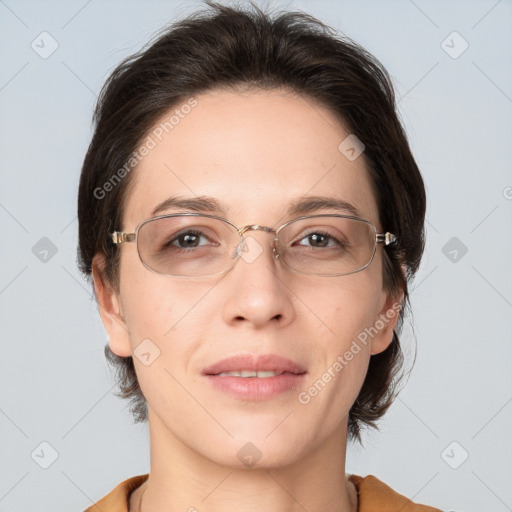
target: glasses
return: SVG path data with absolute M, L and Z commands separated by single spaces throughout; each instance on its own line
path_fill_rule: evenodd
M 114 244 L 121 244 L 136 241 L 139 256 L 144 266 L 157 273 L 177 277 L 213 277 L 224 273 L 232 268 L 240 257 L 251 264 L 264 250 L 253 237 L 244 238 L 244 233 L 253 230 L 262 230 L 274 234 L 272 255 L 292 271 L 302 274 L 324 276 L 340 276 L 358 272 L 369 266 L 373 259 L 378 244 L 391 245 L 396 243 L 397 237 L 389 232 L 379 233 L 371 222 L 357 217 L 329 214 L 299 217 L 284 224 L 277 229 L 259 225 L 248 225 L 240 228 L 224 218 L 199 213 L 179 213 L 159 216 L 142 221 L 133 233 L 115 231 L 110 235 Z

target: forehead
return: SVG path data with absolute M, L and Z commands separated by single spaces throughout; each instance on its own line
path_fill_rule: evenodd
M 138 150 L 141 155 L 144 144 L 148 149 L 134 170 L 132 185 L 125 200 L 124 225 L 131 229 L 141 221 L 154 215 L 155 208 L 171 196 L 187 198 L 206 196 L 215 197 L 222 208 L 220 212 L 239 225 L 251 223 L 273 223 L 288 210 L 291 201 L 310 196 L 326 196 L 350 203 L 367 219 L 378 225 L 376 203 L 363 155 L 355 159 L 349 159 L 339 146 L 350 134 L 346 127 L 329 111 L 317 103 L 284 90 L 237 92 L 215 90 L 204 93 L 175 106 L 156 122 Z

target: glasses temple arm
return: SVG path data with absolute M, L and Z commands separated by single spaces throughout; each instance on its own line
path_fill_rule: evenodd
M 397 238 L 394 234 L 387 232 L 385 233 L 377 233 L 376 238 L 376 242 L 379 243 L 384 243 L 386 246 L 395 244 L 397 242 Z
M 124 232 L 114 231 L 111 235 L 112 240 L 114 244 L 121 244 L 126 242 L 130 242 L 135 240 L 135 233 L 126 233 Z

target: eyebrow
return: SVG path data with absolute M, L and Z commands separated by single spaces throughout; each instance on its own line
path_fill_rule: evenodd
M 357 217 L 361 217 L 359 210 L 352 204 L 344 200 L 332 197 L 322 196 L 309 196 L 296 199 L 291 202 L 284 215 L 291 216 L 305 214 L 325 209 L 337 210 Z M 201 213 L 219 214 L 225 216 L 227 209 L 215 198 L 208 196 L 185 197 L 179 196 L 172 196 L 159 203 L 154 209 L 151 216 L 155 216 L 170 209 L 181 209 Z

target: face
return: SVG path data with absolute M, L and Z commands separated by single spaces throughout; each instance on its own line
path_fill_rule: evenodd
M 379 245 L 371 265 L 359 273 L 336 277 L 307 276 L 293 273 L 272 256 L 272 235 L 262 230 L 248 233 L 264 250 L 252 261 L 240 259 L 230 271 L 214 278 L 186 279 L 157 274 L 141 264 L 135 243 L 121 244 L 120 288 L 101 312 L 114 354 L 133 357 L 140 385 L 149 405 L 150 427 L 163 438 L 215 463 L 242 468 L 250 456 L 261 466 L 272 467 L 285 465 L 345 441 L 348 413 L 363 383 L 370 356 L 385 349 L 391 340 L 397 315 L 388 314 L 396 300 L 383 290 L 382 249 Z M 298 216 L 285 213 L 293 201 L 319 195 L 350 203 L 381 232 L 375 198 L 362 155 L 351 162 L 337 147 L 350 133 L 323 107 L 285 91 L 247 92 L 212 91 L 195 97 L 197 104 L 171 128 L 153 140 L 157 143 L 137 166 L 125 204 L 123 230 L 132 233 L 140 222 L 153 216 L 154 208 L 172 195 L 182 198 L 214 197 L 225 210 L 208 214 L 223 216 L 238 226 L 257 224 L 276 228 Z M 287 372 L 281 376 L 257 377 L 218 376 L 223 371 L 270 369 L 265 363 Z M 350 212 L 326 207 L 306 213 L 349 214 Z M 158 214 L 193 211 L 172 206 Z M 95 273 L 97 292 L 101 290 L 99 274 Z M 226 367 L 216 364 L 233 357 Z

